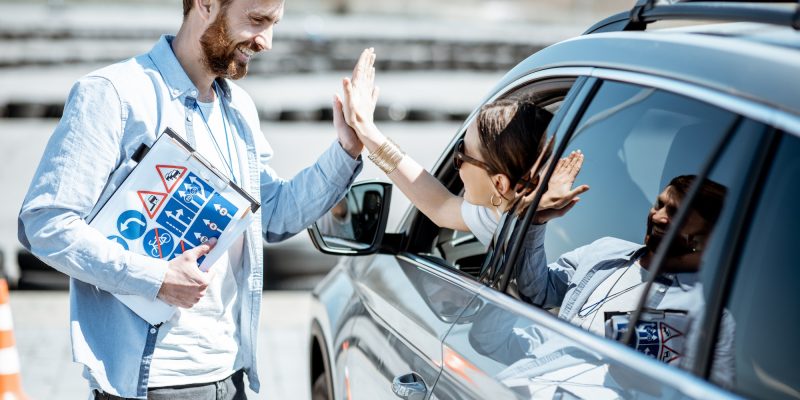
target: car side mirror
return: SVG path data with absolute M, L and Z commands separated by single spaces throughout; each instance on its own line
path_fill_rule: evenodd
M 343 255 L 363 255 L 372 254 L 378 251 L 385 232 L 389 211 L 392 185 L 390 183 L 369 181 L 357 183 L 350 189 L 345 197 L 310 227 L 308 231 L 312 241 L 317 249 L 326 254 Z

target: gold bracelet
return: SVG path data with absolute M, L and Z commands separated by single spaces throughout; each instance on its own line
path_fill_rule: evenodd
M 388 139 L 373 152 L 368 155 L 368 158 L 383 171 L 387 174 L 389 174 L 395 170 L 402 159 L 404 158 L 405 154 L 392 140 L 387 138 Z

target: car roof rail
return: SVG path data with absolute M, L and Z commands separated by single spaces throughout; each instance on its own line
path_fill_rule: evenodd
M 800 30 L 800 1 L 794 0 L 788 1 L 771 1 L 771 3 L 792 3 L 799 4 L 793 10 L 789 8 L 743 1 L 732 0 L 724 1 L 703 1 L 687 0 L 669 1 L 665 5 L 657 0 L 637 0 L 633 8 L 629 11 L 619 13 L 609 17 L 595 24 L 583 33 L 583 35 L 604 32 L 637 31 L 646 30 L 648 24 L 659 21 L 668 20 L 689 20 L 693 19 L 735 22 L 754 22 L 791 27 L 795 30 Z

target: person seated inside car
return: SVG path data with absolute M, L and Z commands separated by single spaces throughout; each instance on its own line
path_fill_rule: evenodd
M 353 80 L 343 80 L 344 93 L 343 110 L 344 118 L 353 129 L 370 153 L 369 158 L 376 163 L 419 210 L 440 227 L 473 233 L 479 241 L 488 246 L 501 215 L 512 207 L 521 197 L 520 191 L 544 166 L 552 141 L 545 140 L 545 132 L 553 114 L 530 102 L 501 99 L 483 106 L 477 118 L 468 128 L 464 137 L 457 144 L 453 162 L 464 185 L 464 197 L 452 193 L 427 171 L 382 134 L 372 120 L 378 96 L 378 89 L 374 84 L 375 71 L 374 67 L 375 55 L 371 48 L 362 53 L 354 72 Z M 554 185 L 552 179 L 549 190 L 540 202 L 540 209 L 549 208 L 552 216 L 563 214 L 578 200 L 578 195 L 589 189 L 584 185 L 572 190 L 568 175 L 568 185 Z M 575 153 L 570 156 L 571 165 L 577 163 L 582 155 Z
M 546 224 L 534 225 L 528 232 L 517 285 L 522 298 L 532 304 L 545 308 L 559 307 L 559 317 L 594 333 L 619 340 L 628 328 L 630 314 L 637 308 L 658 248 L 671 226 L 672 220 L 696 177 L 692 175 L 682 175 L 672 179 L 658 196 L 648 213 L 643 243 L 635 243 L 612 237 L 605 237 L 561 255 L 555 262 L 547 264 L 544 246 Z M 679 365 L 690 352 L 688 348 L 698 315 L 703 311 L 703 297 L 698 275 L 705 246 L 718 218 L 724 202 L 726 187 L 705 178 L 690 206 L 689 213 L 676 238 L 668 246 L 663 263 L 645 304 L 646 309 L 636 326 L 634 347 L 641 352 L 670 364 Z M 715 355 L 715 368 L 712 378 L 724 386 L 730 386 L 733 365 L 732 358 L 733 323 L 725 313 Z

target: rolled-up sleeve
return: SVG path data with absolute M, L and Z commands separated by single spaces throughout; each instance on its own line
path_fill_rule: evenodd
M 73 86 L 67 101 L 62 118 L 46 146 L 42 159 L 35 173 L 19 214 L 18 235 L 20 242 L 36 256 L 52 267 L 74 278 L 113 293 L 135 294 L 150 298 L 156 297 L 166 270 L 166 262 L 133 253 L 124 249 L 87 224 L 84 220 L 94 208 L 112 173 L 121 160 L 120 144 L 125 120 L 124 108 L 114 87 L 107 79 L 96 77 L 85 77 Z
M 261 157 L 261 168 L 262 228 L 265 239 L 269 242 L 277 242 L 288 238 L 308 227 L 342 199 L 360 171 L 363 165 L 361 158 L 353 159 L 336 140 L 318 159 L 316 163 L 302 170 L 290 180 L 281 179 L 268 164 L 271 151 L 266 143 L 267 152 Z

